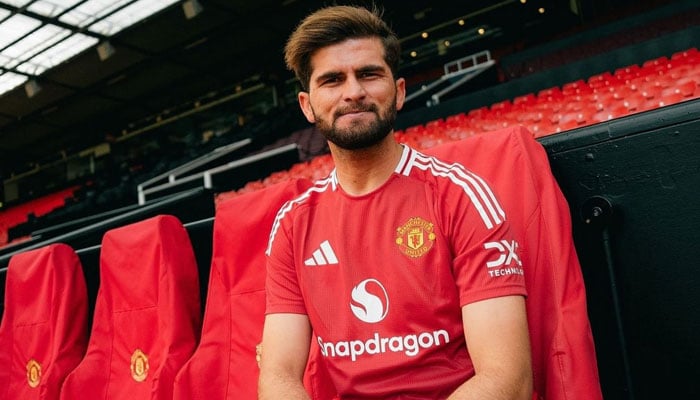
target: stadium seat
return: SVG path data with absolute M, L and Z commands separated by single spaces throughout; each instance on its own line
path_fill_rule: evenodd
M 596 90 L 600 90 L 601 88 L 610 87 L 618 85 L 620 80 L 617 76 L 613 75 L 607 72 L 601 74 L 595 75 L 589 78 L 588 82 L 590 87 Z
M 421 124 L 417 125 L 414 125 L 409 127 L 405 129 L 405 133 L 408 135 L 421 135 L 425 134 L 427 130 L 425 126 Z
M 685 100 L 683 95 L 681 93 L 677 93 L 673 91 L 672 92 L 664 93 L 661 96 L 658 102 L 658 107 L 661 107 L 669 105 L 678 103 Z
M 194 351 L 201 327 L 201 315 L 198 273 L 193 250 L 186 230 L 175 216 L 161 215 L 105 232 L 100 253 L 100 286 L 96 300 L 92 329 L 86 355 L 73 372 L 66 378 L 61 394 L 62 400 L 89 399 L 128 399 L 171 400 L 175 375 Z
M 564 97 L 564 95 L 558 86 L 545 89 L 539 91 L 537 97 L 537 104 L 544 104 L 555 101 L 561 101 Z
M 437 118 L 439 119 L 432 120 L 425 123 L 425 127 L 427 131 L 434 131 L 444 129 L 446 125 L 446 121 L 441 118 Z
M 557 132 L 557 127 L 552 123 L 548 120 L 543 120 L 538 122 L 527 125 L 529 130 L 532 132 L 534 138 L 538 138 L 552 134 Z
M 495 103 L 493 103 L 489 108 L 492 114 L 496 116 L 501 116 L 505 113 L 509 112 L 512 108 L 513 107 L 513 103 L 508 99 Z
M 642 69 L 647 68 L 652 68 L 658 66 L 665 66 L 669 61 L 669 59 L 665 56 L 660 56 L 660 57 L 652 59 L 645 61 L 642 65 Z
M 88 334 L 87 322 L 88 314 L 87 290 L 80 261 L 73 249 L 66 244 L 53 244 L 41 248 L 17 254 L 11 258 L 8 266 L 5 297 L 5 309 L 0 330 L 0 398 L 9 400 L 58 399 L 61 386 L 65 378 L 79 363 L 85 352 Z
M 468 118 L 466 114 L 462 112 L 460 113 L 454 114 L 447 117 L 445 119 L 446 124 L 448 127 L 453 126 L 457 126 L 457 127 L 465 125 L 469 123 L 467 122 Z
M 265 305 L 265 250 L 269 237 L 269 231 L 279 207 L 308 188 L 311 183 L 306 180 L 292 180 L 228 199 L 218 204 L 214 224 L 214 246 L 206 307 L 200 344 L 190 359 L 178 374 L 175 383 L 174 400 L 253 400 L 257 398 L 258 367 L 256 360 L 256 346 L 261 342 Z M 325 400 L 332 398 L 334 389 L 330 387 L 316 346 L 312 346 L 312 352 L 305 377 L 305 384 L 314 399 Z
M 541 121 L 545 117 L 543 112 L 541 111 L 524 111 L 519 114 L 517 121 L 527 123 L 532 123 Z
M 566 96 L 584 91 L 590 91 L 591 89 L 585 81 L 581 79 L 567 83 L 562 86 L 562 93 Z
M 637 64 L 633 64 L 628 66 L 619 68 L 615 70 L 614 75 L 624 82 L 639 76 L 639 72 L 640 68 Z
M 487 106 L 481 106 L 483 107 L 476 108 L 469 111 L 468 110 L 467 116 L 470 118 L 480 117 L 484 115 L 486 115 L 491 112 Z
M 488 180 L 501 201 L 518 238 L 521 259 L 524 266 L 528 296 L 526 301 L 533 359 L 535 400 L 602 400 L 593 338 L 588 318 L 584 282 L 571 235 L 571 220 L 568 206 L 552 174 L 544 149 L 526 129 L 517 127 L 477 136 L 431 149 L 427 152 L 445 160 L 460 162 L 472 171 Z M 493 154 L 499 154 L 499 163 L 493 163 Z
M 693 47 L 683 51 L 679 51 L 672 54 L 671 59 L 688 58 L 692 58 L 696 59 L 700 56 L 700 52 L 697 48 Z
M 677 93 L 687 99 L 697 97 L 700 93 L 698 93 L 698 89 L 700 86 L 699 81 L 700 83 L 700 77 L 698 77 L 698 83 L 692 80 L 688 80 L 682 83 L 679 83 L 672 93 Z
M 533 93 L 530 93 L 515 97 L 513 100 L 513 104 L 514 106 L 518 106 L 521 108 L 526 108 L 531 105 L 535 104 L 537 99 Z

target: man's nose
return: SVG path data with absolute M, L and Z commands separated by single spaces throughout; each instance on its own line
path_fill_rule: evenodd
M 349 101 L 355 101 L 363 98 L 366 96 L 366 92 L 364 86 L 360 80 L 353 76 L 347 79 L 345 83 L 344 94 L 345 99 Z

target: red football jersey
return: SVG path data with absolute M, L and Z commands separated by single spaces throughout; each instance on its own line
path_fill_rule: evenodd
M 523 266 L 518 256 L 518 244 L 513 238 L 504 212 L 487 182 L 458 164 L 449 164 L 406 147 L 400 161 L 391 177 L 379 188 L 366 195 L 350 196 L 337 183 L 335 172 L 281 208 L 273 225 L 268 248 L 267 313 L 300 313 L 308 315 L 331 376 L 341 398 L 414 398 L 437 399 L 446 397 L 475 373 L 465 343 L 460 306 L 484 299 L 507 295 L 525 295 Z

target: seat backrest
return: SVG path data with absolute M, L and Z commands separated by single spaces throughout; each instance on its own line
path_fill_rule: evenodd
M 214 225 L 214 246 L 201 341 L 193 356 L 181 370 L 176 379 L 174 398 L 178 400 L 230 399 L 240 400 L 257 399 L 258 366 L 256 360 L 256 345 L 261 341 L 265 307 L 265 256 L 264 251 L 269 239 L 269 232 L 278 209 L 287 201 L 297 196 L 310 186 L 310 182 L 305 180 L 290 180 L 253 192 L 244 194 L 225 200 L 218 205 Z M 316 364 L 311 362 L 308 369 L 307 379 L 318 371 Z
M 549 400 L 602 400 L 594 345 L 587 310 L 584 281 L 572 238 L 571 219 L 568 205 L 551 171 L 546 153 L 543 148 L 525 128 L 515 127 L 479 135 L 457 142 L 450 143 L 425 151 L 444 160 L 460 163 L 489 182 L 502 204 L 518 238 L 520 256 L 524 267 L 528 297 L 526 301 L 532 350 L 535 398 Z
M 86 356 L 72 373 L 66 378 L 61 395 L 63 400 L 84 399 L 171 399 L 173 382 L 177 372 L 191 355 L 196 345 L 201 326 L 200 301 L 197 266 L 188 234 L 179 220 L 175 216 L 161 215 L 106 232 L 103 238 L 100 256 L 100 286 L 97 294 L 91 335 Z
M 5 309 L 0 329 L 0 398 L 9 400 L 58 399 L 61 386 L 65 378 L 78 364 L 84 355 L 88 338 L 87 318 L 88 314 L 87 290 L 80 260 L 72 248 L 64 244 L 54 244 L 17 254 L 10 259 L 6 278 Z

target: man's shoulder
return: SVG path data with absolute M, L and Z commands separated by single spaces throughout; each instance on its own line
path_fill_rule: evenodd
M 435 181 L 438 185 L 450 187 L 455 184 L 459 187 L 459 181 L 462 180 L 469 171 L 463 163 L 449 158 L 414 149 L 412 149 L 412 157 L 408 162 L 403 174 L 404 175 L 428 181 Z
M 435 189 L 434 197 L 439 200 L 439 204 L 448 205 L 451 209 L 465 202 L 472 205 L 466 208 L 475 209 L 487 228 L 500 225 L 505 219 L 505 212 L 493 190 L 491 184 L 483 177 L 454 159 L 444 159 L 438 156 L 424 154 L 416 151 L 410 166 L 411 176 L 416 176 L 433 185 Z
M 301 209 L 303 209 L 318 203 L 322 199 L 324 194 L 332 192 L 335 190 L 337 183 L 333 174 L 332 174 L 327 177 L 313 182 L 308 188 L 293 198 L 284 203 L 279 209 L 277 219 L 281 218 L 290 213 L 296 212 Z

